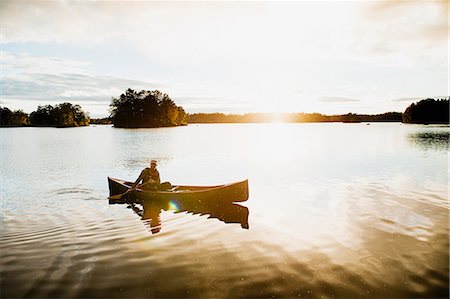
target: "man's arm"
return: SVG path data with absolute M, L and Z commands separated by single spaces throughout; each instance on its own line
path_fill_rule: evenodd
M 140 174 L 136 181 L 133 183 L 132 188 L 132 189 L 136 188 L 136 187 L 140 182 L 143 178 L 144 169 Z
M 157 175 L 157 177 L 155 181 L 158 183 L 156 184 L 161 184 L 159 171 L 156 171 Z

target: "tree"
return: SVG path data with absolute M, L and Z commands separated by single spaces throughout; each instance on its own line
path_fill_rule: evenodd
M 11 110 L 6 107 L 2 108 L 0 105 L 0 125 L 3 126 L 7 126 L 11 125 L 12 114 Z
M 115 127 L 129 128 L 150 127 L 162 127 L 186 125 L 186 114 L 183 108 L 176 105 L 174 101 L 166 94 L 164 94 L 157 90 L 152 91 L 142 90 L 138 92 L 128 88 L 125 93 L 121 94 L 119 98 L 112 98 L 110 106 L 110 117 Z
M 27 114 L 21 110 L 18 110 L 12 111 L 6 107 L 1 108 L 3 107 L 0 106 L 0 126 L 21 126 L 28 125 L 29 123 L 29 119 L 28 114 Z
M 422 100 L 416 103 L 412 103 L 405 111 L 402 116 L 403 122 L 408 123 L 449 123 L 449 99 L 441 99 L 437 100 L 429 98 L 428 99 Z
M 38 106 L 37 110 L 31 113 L 30 116 L 31 124 L 39 126 L 49 126 L 68 127 L 85 126 L 89 125 L 89 117 L 88 113 L 84 112 L 79 105 L 74 105 L 68 102 L 64 102 L 53 107 L 52 105 Z
M 12 124 L 12 125 L 21 126 L 29 125 L 30 123 L 29 117 L 27 113 L 23 112 L 23 110 L 15 110 L 12 114 L 12 120 L 11 118 Z

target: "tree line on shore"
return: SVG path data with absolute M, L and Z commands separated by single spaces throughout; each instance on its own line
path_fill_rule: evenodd
M 276 121 L 292 123 L 313 122 L 402 122 L 402 113 L 398 112 L 388 112 L 388 113 L 372 115 L 362 114 L 356 114 L 350 113 L 342 115 L 325 115 L 317 113 L 262 113 L 234 114 L 212 113 L 204 113 L 188 114 L 188 123 L 264 123 Z
M 40 126 L 63 127 L 70 127 L 85 126 L 89 125 L 90 121 L 88 113 L 84 112 L 81 106 L 66 102 L 52 106 L 53 105 L 38 106 L 36 111 L 31 112 L 29 115 L 21 110 L 12 111 L 6 107 L 0 107 L 0 126 Z
M 357 114 L 351 113 L 340 115 L 325 115 L 318 113 L 258 113 L 236 114 L 212 113 L 203 113 L 185 114 L 183 109 L 183 125 L 187 123 L 264 123 L 276 121 L 293 123 L 310 122 L 346 122 L 350 123 L 361 122 L 393 122 L 416 123 L 449 123 L 449 99 L 427 99 L 411 104 L 403 113 L 399 112 L 390 112 L 379 114 Z M 111 117 L 90 120 L 92 124 L 113 124 L 118 127 L 117 120 Z M 123 94 L 121 97 L 127 96 Z M 125 102 L 122 98 L 121 102 Z
M 340 115 L 325 115 L 317 113 L 284 113 L 280 114 L 266 113 L 233 114 L 213 113 L 203 113 L 187 114 L 181 106 L 177 106 L 169 96 L 157 90 L 151 91 L 146 90 L 136 91 L 129 89 L 118 98 L 113 98 L 110 105 L 110 117 L 98 119 L 90 119 L 88 113 L 84 112 L 79 105 L 74 105 L 67 102 L 53 106 L 49 105 L 38 106 L 37 110 L 28 115 L 21 110 L 12 111 L 5 107 L 0 107 L 0 126 L 52 126 L 61 127 L 84 126 L 91 124 L 112 124 L 116 127 L 125 128 L 165 127 L 185 125 L 189 123 L 260 123 L 277 121 L 294 123 L 301 122 L 392 122 L 419 123 L 449 123 L 449 99 L 426 99 L 410 105 L 403 113 L 393 112 L 372 115 L 351 113 Z
M 425 124 L 430 123 L 440 123 L 444 124 L 449 123 L 449 112 L 450 110 L 449 99 L 439 99 L 437 100 L 429 98 L 428 99 L 422 100 L 416 103 L 412 103 L 405 111 L 402 116 L 402 121 L 406 123 L 421 123 Z
M 428 98 L 412 104 L 403 112 L 389 112 L 381 114 L 367 115 L 369 114 L 357 114 L 351 113 L 340 115 L 325 115 L 318 113 L 282 113 L 278 114 L 270 113 L 229 114 L 217 113 L 202 113 L 188 114 L 188 123 L 263 123 L 276 121 L 292 123 L 311 122 L 346 122 L 350 123 L 361 122 L 393 122 L 416 123 L 428 124 L 429 123 L 449 123 L 449 99 L 439 99 L 437 100 Z

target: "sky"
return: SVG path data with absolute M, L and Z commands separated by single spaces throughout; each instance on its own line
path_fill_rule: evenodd
M 180 1 L 13 1 L 1 0 L 0 5 L 0 106 L 32 112 L 38 105 L 55 104 L 67 101 L 80 105 L 94 117 L 106 117 L 112 97 L 119 97 L 127 88 L 151 90 L 157 89 L 167 94 L 189 113 L 206 112 L 238 113 L 257 112 L 317 112 L 325 114 L 402 112 L 411 103 L 427 97 L 441 98 L 449 96 L 449 1 L 294 1 L 288 2 L 272 1 L 208 1 L 202 2 Z

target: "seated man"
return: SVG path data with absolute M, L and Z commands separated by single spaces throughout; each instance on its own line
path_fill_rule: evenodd
M 156 160 L 151 160 L 150 164 L 150 168 L 145 168 L 141 173 L 138 178 L 135 182 L 132 187 L 132 189 L 134 189 L 138 186 L 140 189 L 145 190 L 158 190 L 161 183 L 160 180 L 160 176 L 158 170 L 156 169 L 157 165 L 157 164 Z M 138 185 L 142 180 L 142 184 Z
M 108 198 L 114 200 L 119 200 L 123 199 L 127 196 L 137 188 L 148 191 L 152 191 L 171 190 L 172 186 L 170 182 L 160 183 L 160 176 L 158 170 L 156 169 L 157 163 L 155 160 L 151 160 L 150 164 L 150 168 L 145 168 L 141 173 L 136 181 L 132 184 L 131 188 L 122 194 L 113 195 Z M 142 180 L 142 184 L 138 184 L 141 182 Z

